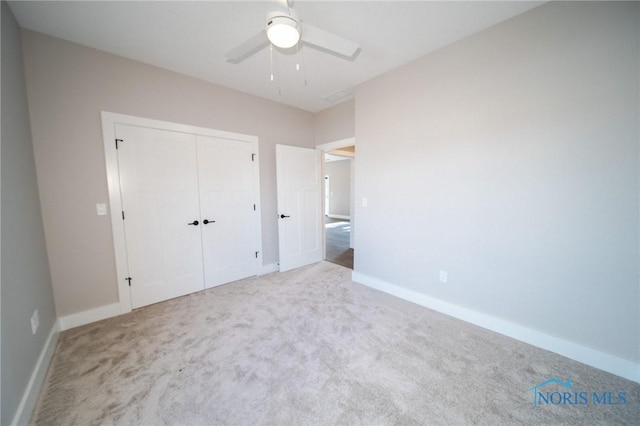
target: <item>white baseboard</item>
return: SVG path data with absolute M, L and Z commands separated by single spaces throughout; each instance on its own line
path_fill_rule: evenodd
M 117 316 L 131 311 L 126 309 L 119 303 L 114 303 L 85 311 L 61 317 L 59 317 L 60 330 L 62 331 L 88 324 L 105 319 Z M 272 264 L 263 265 L 258 272 L 258 275 L 264 275 L 273 272 L 279 271 L 279 267 L 277 263 Z
M 59 322 L 56 320 L 49 334 L 35 366 L 19 405 L 11 425 L 25 425 L 29 424 L 31 416 L 36 404 L 46 376 L 47 371 L 54 353 L 58 340 L 60 331 Z
M 351 217 L 348 215 L 344 215 L 328 214 L 330 215 L 326 215 L 330 218 L 346 220 L 351 220 Z
M 115 303 L 113 304 L 107 305 L 70 315 L 64 316 L 59 318 L 60 327 L 61 331 L 67 330 L 73 328 L 112 317 L 120 315 L 123 313 L 120 303 Z
M 507 321 L 430 297 L 424 294 L 389 283 L 354 271 L 351 276 L 353 281 L 456 318 L 529 344 L 541 348 L 636 382 L 640 383 L 640 364 L 636 363 L 559 338 Z
M 279 265 L 278 263 L 275 263 L 271 264 L 263 265 L 261 269 L 258 272 L 258 276 L 264 275 L 270 273 L 279 271 Z

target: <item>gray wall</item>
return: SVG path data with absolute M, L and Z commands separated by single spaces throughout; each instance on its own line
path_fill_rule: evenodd
M 8 425 L 13 419 L 25 389 L 56 319 L 45 244 L 29 123 L 21 47 L 20 31 L 11 11 L 3 0 L 1 6 L 2 10 L 1 35 L 1 107 L 2 111 L 1 126 L 2 153 L 1 164 L 1 335 L 1 424 Z M 39 311 L 40 327 L 36 335 L 31 335 L 30 318 L 35 309 Z
M 333 161 L 325 163 L 325 175 L 329 176 L 330 194 L 329 215 L 351 216 L 351 159 Z
M 552 2 L 449 46 L 356 88 L 355 122 L 357 143 L 356 208 L 358 235 L 355 264 L 357 272 L 637 363 L 640 359 L 639 192 L 639 3 Z M 439 270 L 449 271 L 447 284 L 438 281 Z M 361 199 L 367 197 L 369 206 L 363 209 Z
M 316 145 L 327 143 L 354 137 L 355 129 L 355 101 L 351 99 L 332 107 L 316 113 L 314 118 L 315 138 Z
M 27 85 L 35 154 L 56 306 L 59 315 L 64 316 L 117 302 L 116 272 L 110 218 L 96 215 L 95 204 L 108 202 L 107 186 L 100 114 L 101 110 L 259 136 L 260 141 L 260 156 L 263 250 L 264 264 L 276 263 L 278 258 L 276 195 L 275 144 L 314 147 L 314 118 L 313 114 L 137 62 L 30 31 L 23 31 L 23 37 Z

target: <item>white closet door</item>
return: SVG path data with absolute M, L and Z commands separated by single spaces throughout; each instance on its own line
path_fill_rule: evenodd
M 280 145 L 276 145 L 277 189 L 279 224 L 279 256 L 280 270 L 285 271 L 320 261 L 324 258 L 323 241 L 322 189 L 321 154 L 319 150 Z
M 256 251 L 259 251 L 259 217 L 255 205 L 257 198 L 255 193 L 254 176 L 253 146 L 248 143 L 197 135 L 198 165 L 200 184 L 200 198 L 201 208 L 205 287 L 208 288 L 258 274 L 258 261 Z
M 131 290 L 132 307 L 136 308 L 204 289 L 201 230 L 198 195 L 198 183 L 195 135 L 119 124 L 116 127 L 116 135 L 120 140 L 117 152 L 119 164 L 126 244 Z

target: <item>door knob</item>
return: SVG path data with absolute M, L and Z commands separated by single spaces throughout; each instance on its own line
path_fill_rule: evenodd
M 289 218 L 290 216 L 282 214 L 281 213 L 280 218 Z
M 190 223 L 188 223 L 188 225 L 192 225 L 197 226 L 199 223 L 199 221 L 195 220 L 194 222 Z
M 211 221 L 207 220 L 209 219 L 205 219 L 203 220 L 203 224 L 205 224 L 205 225 L 209 223 L 215 223 L 215 220 Z

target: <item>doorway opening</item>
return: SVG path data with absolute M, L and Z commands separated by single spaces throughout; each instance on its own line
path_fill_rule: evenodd
M 355 153 L 355 146 L 351 140 L 351 145 L 325 150 L 324 159 L 325 191 L 325 260 L 353 269 L 354 261 L 353 236 L 353 177 Z
M 351 230 L 351 225 L 350 220 L 336 219 L 325 216 L 325 229 L 326 255 L 325 259 L 330 262 L 335 263 L 348 268 L 353 269 L 354 250 L 349 247 L 349 243 Z

